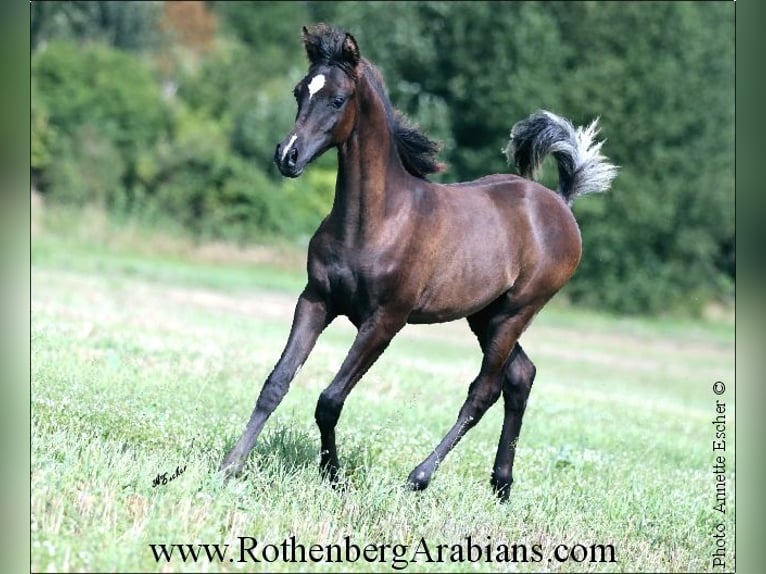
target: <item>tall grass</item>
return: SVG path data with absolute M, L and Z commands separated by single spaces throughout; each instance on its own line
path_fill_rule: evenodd
M 397 568 L 413 571 L 711 571 L 715 524 L 725 524 L 727 570 L 733 569 L 735 464 L 733 326 L 727 323 L 619 318 L 557 306 L 544 310 L 522 339 L 538 370 L 519 445 L 510 504 L 496 503 L 488 482 L 503 413 L 496 405 L 447 458 L 427 491 L 413 494 L 401 488 L 408 472 L 431 450 L 454 420 L 480 362 L 478 347 L 463 323 L 405 329 L 348 398 L 337 432 L 342 466 L 342 488 L 333 489 L 318 476 L 318 435 L 313 420 L 315 401 L 340 364 L 355 334 L 349 323 L 339 320 L 324 334 L 264 432 L 250 460 L 246 479 L 222 483 L 215 472 L 222 456 L 244 427 L 262 382 L 281 352 L 290 324 L 294 300 L 302 285 L 299 257 L 291 264 L 279 255 L 208 254 L 199 246 L 147 248 L 140 239 L 115 239 L 120 233 L 58 234 L 42 228 L 32 236 L 32 571 L 390 571 Z M 298 544 L 385 544 L 392 545 L 384 559 L 338 563 L 239 562 L 239 543 L 279 544 L 293 535 Z M 515 563 L 478 561 L 450 561 L 467 538 L 496 550 L 506 544 L 541 545 L 541 560 Z M 713 421 L 716 398 L 726 403 L 726 515 L 715 511 Z M 232 544 L 227 557 L 183 561 L 179 554 L 157 560 L 149 544 Z M 557 545 L 613 545 L 615 562 L 558 562 L 552 552 Z M 719 379 L 728 387 L 719 397 L 710 388 Z M 178 478 L 155 486 L 158 475 L 169 477 L 184 468 Z M 394 545 L 407 545 L 407 552 L 394 561 Z M 436 562 L 436 547 L 446 543 L 441 562 Z

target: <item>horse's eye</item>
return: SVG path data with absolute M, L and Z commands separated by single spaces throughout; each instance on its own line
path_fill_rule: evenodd
M 336 109 L 340 109 L 343 105 L 346 99 L 342 96 L 337 96 L 333 99 L 332 104 L 332 106 Z

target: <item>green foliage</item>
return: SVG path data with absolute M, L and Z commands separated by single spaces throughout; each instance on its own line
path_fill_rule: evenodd
M 714 295 L 728 296 L 730 291 L 724 288 L 726 270 L 716 269 L 716 258 L 728 239 L 734 237 L 734 75 L 733 10 L 722 4 L 706 5 L 658 3 L 650 11 L 634 3 L 626 6 L 577 4 L 567 10 L 557 6 L 577 56 L 571 76 L 578 79 L 577 91 L 565 93 L 566 107 L 574 107 L 576 102 L 588 102 L 588 116 L 601 115 L 607 154 L 622 167 L 611 195 L 582 201 L 574 207 L 583 231 L 585 255 L 577 277 L 568 288 L 573 299 L 630 312 L 656 311 L 683 306 L 696 313 Z M 623 86 L 618 95 L 603 87 L 611 84 Z M 605 212 L 585 205 L 604 201 Z
M 119 212 L 135 208 L 134 181 L 137 161 L 169 128 L 167 110 L 160 96 L 160 90 L 149 68 L 128 54 L 101 44 L 78 45 L 70 42 L 51 42 L 46 48 L 35 53 L 31 62 L 35 93 L 32 101 L 33 139 L 40 137 L 32 148 L 38 152 L 31 166 L 39 172 L 39 186 L 54 199 L 70 204 L 81 205 L 94 202 Z
M 233 152 L 256 163 L 276 178 L 276 169 L 271 169 L 276 142 L 280 141 L 291 127 L 295 116 L 295 103 L 291 95 L 292 88 L 301 76 L 270 75 L 261 70 L 261 62 L 255 53 L 245 45 L 236 41 L 228 41 L 218 46 L 194 73 L 187 74 L 181 84 L 178 95 L 193 108 L 204 112 L 222 124 L 228 132 Z
M 271 169 L 274 142 L 282 138 L 291 123 L 294 103 L 271 93 L 289 93 L 289 82 L 279 76 L 270 87 L 245 71 L 253 55 L 235 42 L 222 46 L 199 69 L 186 72 L 177 99 L 166 104 L 160 96 L 160 86 L 149 68 L 125 53 L 97 44 L 80 47 L 67 43 L 53 43 L 36 54 L 33 67 L 36 90 L 32 108 L 34 152 L 32 168 L 43 172 L 39 184 L 54 200 L 77 205 L 95 202 L 117 212 L 159 222 L 170 217 L 200 238 L 221 238 L 243 241 L 266 236 L 309 234 L 328 210 L 332 199 L 323 186 L 304 188 L 305 193 L 283 192 Z M 51 142 L 58 142 L 55 155 L 51 153 Z M 282 124 L 273 122 L 281 116 Z
M 85 124 L 77 128 L 71 139 L 64 139 L 58 147 L 55 161 L 51 162 L 49 178 L 54 184 L 52 192 L 55 199 L 60 202 L 77 206 L 92 204 L 109 208 L 115 208 L 124 203 L 122 178 L 125 174 L 125 166 L 122 155 L 113 143 L 94 124 Z
M 152 192 L 146 200 L 157 212 L 171 214 L 186 227 L 198 234 L 203 231 L 212 210 L 213 198 L 226 180 L 231 170 L 231 159 L 226 152 L 226 138 L 221 125 L 202 114 L 189 111 L 177 105 L 173 119 L 174 127 L 173 138 L 159 143 L 152 158 L 147 156 L 142 164 L 141 183 Z
M 310 16 L 305 2 L 245 1 L 232 2 L 213 2 L 213 11 L 221 17 L 224 28 L 251 50 L 254 67 L 264 80 L 270 77 L 283 75 L 293 67 L 300 68 L 303 72 L 304 55 L 301 39 L 301 27 L 310 23 Z
M 30 39 L 33 49 L 52 40 L 92 40 L 107 43 L 120 49 L 139 51 L 152 46 L 157 42 L 157 19 L 160 12 L 161 2 L 153 1 L 144 2 L 103 0 L 80 1 L 76 0 L 64 2 L 35 1 L 30 3 Z
M 94 126 L 126 155 L 128 161 L 133 160 L 138 151 L 152 145 L 167 128 L 166 110 L 160 97 L 160 90 L 148 67 L 126 53 L 98 44 L 80 46 L 72 43 L 56 42 L 48 45 L 46 49 L 35 53 L 32 63 L 32 72 L 42 104 L 48 112 L 51 124 L 61 134 L 73 135 L 80 126 L 90 124 Z
M 582 125 L 600 116 L 605 153 L 622 168 L 609 195 L 579 200 L 574 209 L 583 232 L 584 254 L 579 270 L 563 294 L 576 303 L 630 313 L 683 309 L 696 314 L 711 299 L 732 299 L 735 270 L 734 180 L 733 7 L 725 3 L 365 2 L 205 2 L 205 18 L 218 33 L 209 48 L 184 58 L 184 47 L 171 35 L 162 42 L 150 41 L 149 29 L 160 30 L 160 3 L 36 3 L 32 3 L 32 169 L 37 187 L 69 203 L 100 202 L 115 211 L 154 219 L 173 218 L 198 237 L 221 237 L 243 241 L 273 234 L 296 238 L 309 234 L 331 207 L 334 166 L 332 153 L 311 167 L 297 182 L 283 180 L 273 166 L 273 149 L 290 129 L 296 110 L 290 91 L 307 69 L 300 38 L 301 25 L 326 20 L 353 32 L 365 56 L 381 68 L 394 103 L 443 144 L 443 157 L 450 169 L 436 180 L 457 181 L 510 170 L 501 151 L 513 123 L 539 108 L 548 108 Z M 555 188 L 557 172 L 549 161 L 541 182 Z M 110 167 L 81 165 L 107 161 Z M 168 59 L 186 64 L 167 67 Z
M 46 107 L 40 101 L 40 97 L 36 89 L 36 84 L 34 81 L 31 86 L 30 129 L 31 135 L 30 148 L 30 166 L 33 171 L 38 173 L 48 167 L 51 161 L 56 134 L 50 123 L 49 114 Z

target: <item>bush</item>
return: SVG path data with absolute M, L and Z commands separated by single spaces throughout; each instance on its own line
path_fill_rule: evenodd
M 161 99 L 159 87 L 148 67 L 135 57 L 103 45 L 93 44 L 81 46 L 66 42 L 53 42 L 33 55 L 32 72 L 36 95 L 32 102 L 32 116 L 35 120 L 34 148 L 39 151 L 34 168 L 49 170 L 41 175 L 43 190 L 68 203 L 83 204 L 93 200 L 113 206 L 129 204 L 137 157 L 151 147 L 168 128 L 167 109 Z M 50 138 L 51 132 L 57 134 L 55 139 Z M 48 145 L 45 141 L 53 141 L 55 145 Z
M 48 167 L 51 161 L 53 154 L 53 149 L 55 145 L 56 135 L 55 131 L 51 125 L 48 109 L 41 100 L 34 81 L 32 81 L 31 87 L 30 128 L 31 135 L 30 142 L 30 166 L 33 172 L 38 175 Z
M 109 209 L 125 203 L 123 181 L 125 165 L 118 149 L 99 129 L 90 123 L 77 128 L 71 138 L 63 139 L 59 145 L 55 158 L 51 163 L 48 175 L 51 184 L 50 195 L 56 201 L 70 205 L 81 206 L 92 204 Z
M 137 151 L 152 145 L 167 129 L 167 110 L 161 98 L 159 86 L 149 69 L 140 59 L 106 46 L 97 44 L 82 45 L 54 42 L 42 51 L 35 53 L 32 62 L 32 72 L 42 102 L 49 112 L 52 125 L 62 134 L 71 135 L 81 126 L 88 123 L 96 127 L 128 157 L 135 157 Z

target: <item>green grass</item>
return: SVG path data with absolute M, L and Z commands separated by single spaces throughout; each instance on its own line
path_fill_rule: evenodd
M 481 357 L 464 323 L 406 328 L 349 397 L 337 431 L 345 488 L 335 490 L 318 478 L 318 437 L 313 418 L 316 398 L 337 370 L 354 336 L 353 328 L 341 318 L 328 329 L 267 426 L 251 458 L 246 479 L 223 484 L 214 473 L 224 453 L 240 434 L 262 383 L 282 350 L 303 276 L 299 265 L 280 264 L 280 256 L 262 265 L 197 257 L 178 251 L 37 232 L 32 245 L 32 502 L 32 571 L 393 571 L 391 550 L 384 561 L 335 564 L 247 563 L 225 561 L 155 561 L 149 543 L 232 543 L 247 536 L 278 545 L 290 535 L 303 545 L 341 543 L 348 534 L 355 544 L 408 544 L 408 559 L 422 538 L 434 550 L 438 544 L 459 544 L 469 534 L 475 543 L 543 545 L 543 561 L 516 564 L 455 562 L 427 563 L 423 552 L 406 571 L 710 571 L 713 525 L 722 521 L 727 527 L 727 570 L 733 569 L 734 521 L 734 326 L 691 321 L 617 318 L 554 305 L 543 311 L 521 340 L 538 369 L 517 454 L 511 503 L 497 504 L 488 483 L 503 412 L 497 404 L 448 457 L 425 493 L 408 493 L 401 487 L 409 471 L 431 450 L 453 422 Z M 716 398 L 727 401 L 727 514 L 714 512 L 713 419 Z M 555 544 L 614 544 L 617 563 L 548 562 Z M 187 470 L 167 485 L 151 486 L 158 473 L 172 474 L 178 465 Z M 710 387 L 718 378 L 728 384 L 725 395 L 716 397 Z

